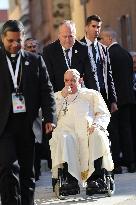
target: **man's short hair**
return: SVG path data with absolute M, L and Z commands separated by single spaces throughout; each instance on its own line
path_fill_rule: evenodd
M 13 20 L 9 20 L 2 26 L 1 33 L 3 35 L 7 34 L 5 33 L 9 31 L 14 32 L 20 32 L 24 34 L 24 27 L 21 21 Z
M 100 17 L 101 16 L 99 16 L 95 14 L 93 15 L 92 15 L 88 17 L 87 17 L 86 21 L 86 25 L 88 25 L 92 22 L 91 21 L 103 22 L 102 21 Z

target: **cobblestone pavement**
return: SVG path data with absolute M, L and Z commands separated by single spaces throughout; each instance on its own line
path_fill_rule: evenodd
M 36 183 L 35 202 L 36 205 L 56 205 L 60 204 L 61 205 L 65 204 L 74 205 L 76 204 L 81 205 L 87 204 L 100 205 L 136 205 L 136 173 L 130 174 L 131 173 L 126 173 L 119 175 L 115 175 L 115 179 L 116 189 L 114 196 L 110 197 L 108 197 L 105 195 L 94 195 L 90 197 L 86 196 L 85 192 L 85 188 L 81 188 L 81 193 L 75 196 L 68 196 L 65 200 L 61 200 L 57 199 L 55 195 L 52 191 L 51 182 L 51 174 L 48 170 L 48 172 L 44 172 L 40 178 L 40 180 Z

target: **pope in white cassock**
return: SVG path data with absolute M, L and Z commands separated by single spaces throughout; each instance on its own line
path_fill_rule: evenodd
M 108 124 L 110 120 L 110 114 L 106 105 L 100 93 L 94 90 L 85 88 L 81 88 L 81 82 L 80 75 L 78 71 L 74 69 L 70 69 L 65 72 L 64 77 L 65 87 L 60 91 L 55 94 L 56 100 L 58 121 L 57 122 L 57 126 L 53 131 L 51 140 L 49 141 L 50 145 L 52 162 L 52 178 L 58 178 L 58 168 L 63 166 L 61 165 L 67 161 L 68 167 L 68 172 L 80 182 L 85 182 L 91 175 L 94 171 L 94 160 L 95 160 L 103 156 L 102 167 L 108 171 L 112 171 L 114 167 L 110 151 L 109 144 L 107 128 Z

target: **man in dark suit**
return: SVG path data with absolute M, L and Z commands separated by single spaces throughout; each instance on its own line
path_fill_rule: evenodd
M 131 118 L 132 126 L 133 140 L 134 148 L 136 147 L 136 125 L 135 127 L 136 119 L 136 51 L 131 51 L 130 53 L 133 59 L 133 90 L 135 98 L 135 102 L 132 107 L 131 110 Z M 136 149 L 134 149 L 135 160 L 135 164 L 136 162 Z
M 56 120 L 55 113 L 55 105 L 53 91 L 46 68 L 45 64 L 41 57 L 20 49 L 24 36 L 24 28 L 21 22 L 14 20 L 9 20 L 2 26 L 2 47 L 0 50 L 0 118 L 0 187 L 1 201 L 2 205 L 34 205 L 34 192 L 35 186 L 33 168 L 35 139 L 32 128 L 38 115 L 39 107 L 41 107 L 45 123 L 45 128 L 47 133 L 51 132 L 55 125 Z M 13 167 L 16 160 L 17 160 L 20 167 L 19 178 L 14 171 Z
M 43 57 L 47 66 L 51 82 L 52 82 L 54 89 L 55 92 L 61 90 L 64 86 L 64 81 L 63 77 L 66 70 L 70 68 L 77 69 L 83 78 L 84 79 L 84 83 L 87 88 L 92 88 L 96 90 L 98 90 L 97 83 L 94 72 L 92 69 L 90 61 L 88 54 L 88 50 L 87 46 L 82 43 L 78 42 L 76 39 L 76 30 L 74 22 L 73 22 L 69 20 L 64 20 L 59 27 L 58 38 L 59 39 L 54 42 L 43 48 Z
M 41 176 L 41 170 L 40 172 L 41 167 L 41 163 L 42 143 L 41 145 L 42 141 L 42 134 L 43 136 L 42 127 L 42 118 L 41 109 L 39 112 L 39 116 L 36 120 L 36 124 L 34 125 L 36 125 L 34 129 L 35 129 L 35 156 L 34 165 L 35 175 L 35 179 L 36 181 L 39 180 L 40 174 Z M 38 41 L 34 39 L 31 37 L 27 38 L 26 38 L 24 42 L 24 50 L 37 54 L 39 54 L 40 56 L 39 51 L 39 46 Z M 37 129 L 38 127 L 38 131 L 37 133 Z M 45 149 L 44 152 L 45 154 Z
M 81 42 L 83 42 L 88 46 L 88 50 L 93 68 L 98 79 L 99 85 L 99 89 L 111 112 L 113 112 L 117 110 L 116 101 L 116 94 L 113 80 L 110 63 L 109 56 L 107 49 L 102 44 L 97 41 L 97 39 L 100 33 L 101 27 L 102 22 L 100 17 L 96 15 L 91 15 L 93 16 L 89 16 L 86 21 L 85 32 L 86 30 L 85 38 L 84 36 L 81 40 Z
M 132 78 L 133 76 L 133 60 L 131 56 L 128 51 L 121 47 L 117 42 L 117 34 L 113 29 L 109 28 L 107 28 L 102 31 L 100 35 L 101 43 L 109 47 L 108 48 L 111 63 L 111 67 L 114 81 L 118 100 L 117 102 L 118 106 L 118 111 L 112 115 L 110 126 L 109 128 L 112 148 L 113 158 L 115 165 L 116 170 L 117 168 L 120 164 L 120 151 L 122 152 L 124 161 L 126 166 L 128 167 L 128 171 L 130 172 L 134 172 L 135 171 L 134 156 L 134 152 L 132 136 L 130 113 L 131 108 L 133 103 L 134 103 L 133 82 Z

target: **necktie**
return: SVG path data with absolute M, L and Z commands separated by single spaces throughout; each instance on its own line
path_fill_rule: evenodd
M 96 53 L 97 53 L 93 42 L 91 45 L 92 49 L 92 53 L 95 61 L 96 63 Z
M 65 51 L 65 55 L 67 63 L 67 65 L 70 69 L 70 59 L 68 53 L 70 50 L 71 49 L 66 49 Z
M 103 71 L 103 66 L 101 60 L 100 55 L 97 48 L 97 51 L 96 48 L 94 45 L 94 43 L 91 44 L 92 48 L 92 52 L 94 59 L 94 60 L 96 64 L 97 70 L 98 79 L 100 88 L 103 89 L 104 88 L 104 84 Z

